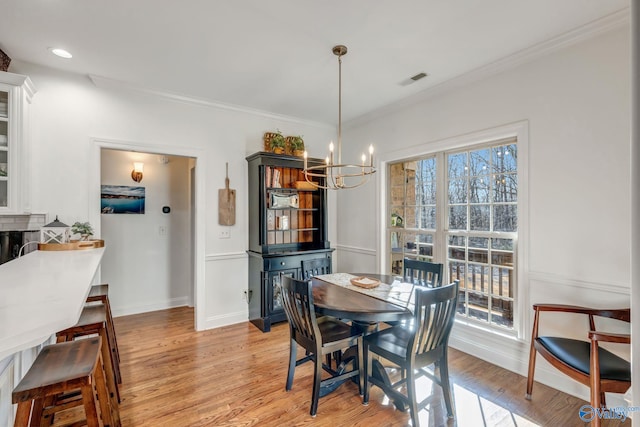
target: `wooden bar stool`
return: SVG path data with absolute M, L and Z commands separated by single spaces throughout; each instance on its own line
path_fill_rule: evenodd
M 91 287 L 89 294 L 86 300 L 87 303 L 96 302 L 101 302 L 106 306 L 107 326 L 110 340 L 109 344 L 111 352 L 117 362 L 116 378 L 118 383 L 122 384 L 121 372 L 119 368 L 120 364 L 120 359 L 119 352 L 114 324 L 108 296 L 109 284 L 101 284 L 99 285 L 95 285 Z
M 76 325 L 61 331 L 57 332 L 57 342 L 73 341 L 77 337 L 98 334 L 106 344 L 102 346 L 102 357 L 104 361 L 104 366 L 107 385 L 113 405 L 117 406 L 120 399 L 119 390 L 115 372 L 117 368 L 117 364 L 115 358 L 111 357 L 111 352 L 109 346 L 109 333 L 106 325 L 107 321 L 106 308 L 104 304 L 96 304 L 94 305 L 86 305 L 83 309 L 79 319 Z
M 102 337 L 93 338 L 45 346 L 41 351 L 25 376 L 12 392 L 12 402 L 18 404 L 14 427 L 49 425 L 53 416 L 58 413 L 79 406 L 84 406 L 86 425 L 90 427 L 107 426 L 120 426 L 118 408 L 110 405 L 101 355 Z M 65 400 L 63 404 L 57 404 L 59 395 L 80 390 L 81 398 Z

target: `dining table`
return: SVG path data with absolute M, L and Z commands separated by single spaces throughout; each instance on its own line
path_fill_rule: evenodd
M 377 331 L 380 325 L 386 322 L 399 322 L 411 319 L 413 315 L 413 305 L 416 285 L 403 280 L 402 276 L 367 273 L 333 273 L 311 277 L 314 306 L 316 313 L 351 321 L 352 326 L 361 330 L 365 335 Z M 390 385 L 389 377 L 382 363 L 375 358 L 372 363 L 372 376 Z M 338 371 L 357 357 L 357 348 L 353 347 L 344 352 L 342 359 L 342 366 Z M 336 389 L 342 383 L 335 383 L 320 391 L 321 395 L 325 395 Z M 404 410 L 404 404 L 393 396 L 389 396 L 398 409 Z

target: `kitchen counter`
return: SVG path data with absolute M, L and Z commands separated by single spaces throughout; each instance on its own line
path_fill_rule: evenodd
M 0 265 L 0 361 L 8 356 L 31 347 L 37 346 L 47 340 L 56 332 L 74 325 L 78 320 L 104 252 L 104 248 L 63 251 L 35 251 L 15 260 Z

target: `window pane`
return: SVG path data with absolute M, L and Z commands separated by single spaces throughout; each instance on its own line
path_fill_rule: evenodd
M 449 245 L 452 246 L 458 246 L 465 247 L 466 245 L 466 237 L 462 236 L 449 236 Z
M 468 284 L 468 288 L 474 291 L 478 291 L 484 293 L 489 293 L 489 277 L 488 272 L 489 270 L 487 266 L 476 265 L 474 264 L 469 264 L 467 269 L 468 273 L 467 276 Z
M 492 249 L 496 249 L 503 250 L 513 251 L 514 246 L 513 241 L 512 239 L 493 238 L 492 237 L 491 242 Z
M 397 207 L 397 206 L 401 206 L 405 203 L 405 199 L 404 186 L 392 186 L 390 189 L 390 196 L 389 201 L 391 205 Z
M 431 230 L 435 229 L 436 223 L 436 211 L 435 206 L 417 206 L 414 208 L 415 215 L 412 219 L 410 215 L 408 215 L 408 221 L 406 227 L 410 228 L 427 229 Z
M 486 263 L 489 261 L 488 250 L 484 249 L 476 249 L 470 248 L 469 251 L 469 256 L 468 260 L 473 262 Z
M 470 203 L 489 203 L 489 186 L 490 178 L 488 177 L 471 178 L 469 182 L 469 199 Z
M 472 151 L 468 154 L 470 154 L 470 170 L 469 175 L 471 176 L 486 175 L 490 174 L 490 148 L 480 150 Z
M 465 250 L 464 248 L 450 247 L 449 250 L 449 259 L 465 260 Z
M 449 181 L 449 204 L 466 203 L 467 201 L 467 179 L 457 179 Z
M 517 205 L 494 205 L 494 212 L 493 227 L 494 231 L 500 231 L 513 232 L 517 231 Z
M 512 144 L 495 147 L 492 149 L 493 173 L 498 173 L 513 172 L 517 171 L 517 144 Z
M 495 265 L 499 265 L 513 267 L 513 253 L 509 252 L 504 252 L 492 251 L 491 262 Z
M 448 157 L 448 176 L 451 178 L 457 178 L 466 177 L 468 174 L 467 153 L 459 153 L 457 154 L 450 154 Z
M 512 278 L 513 274 L 513 270 L 508 268 L 492 267 L 492 294 L 496 296 L 505 297 L 513 297 Z
M 492 322 L 490 323 L 500 326 L 509 328 L 513 328 L 513 300 L 507 300 L 500 298 L 492 298 Z
M 404 163 L 396 163 L 390 165 L 390 186 L 404 186 L 405 179 L 404 174 Z
M 470 216 L 471 214 L 470 229 L 472 230 L 485 231 L 489 231 L 490 223 L 490 205 L 474 205 L 470 207 Z
M 488 297 L 480 293 L 474 292 L 469 292 L 467 297 L 468 299 L 468 317 L 475 318 L 487 322 L 489 309 L 488 304 Z
M 469 240 L 469 247 L 472 248 L 488 248 L 489 239 L 488 238 L 476 237 L 470 237 Z
M 505 174 L 503 175 L 494 175 L 493 196 L 493 202 L 517 202 L 517 188 L 518 186 L 516 174 Z
M 426 181 L 424 182 L 418 183 L 418 187 L 416 189 L 416 199 L 418 204 L 436 204 L 436 187 L 435 182 Z
M 451 206 L 449 210 L 449 228 L 452 230 L 466 230 L 467 226 L 467 209 L 466 205 L 462 206 Z
M 461 262 L 457 262 L 453 261 L 454 262 L 449 262 L 449 277 L 451 281 L 458 280 L 460 281 L 459 288 L 462 289 L 466 287 L 465 274 L 465 263 Z

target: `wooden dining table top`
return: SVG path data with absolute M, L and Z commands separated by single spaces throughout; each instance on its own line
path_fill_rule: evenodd
M 384 296 L 376 297 L 323 280 L 321 276 L 311 278 L 315 310 L 318 313 L 355 321 L 369 323 L 396 321 L 408 318 L 413 314 L 409 308 L 412 293 L 390 293 L 386 301 Z M 391 285 L 391 287 L 402 285 L 403 289 L 411 289 L 413 285 L 402 283 L 400 279 L 394 276 L 365 273 L 349 273 L 357 277 L 364 277 L 380 280 L 381 283 Z

